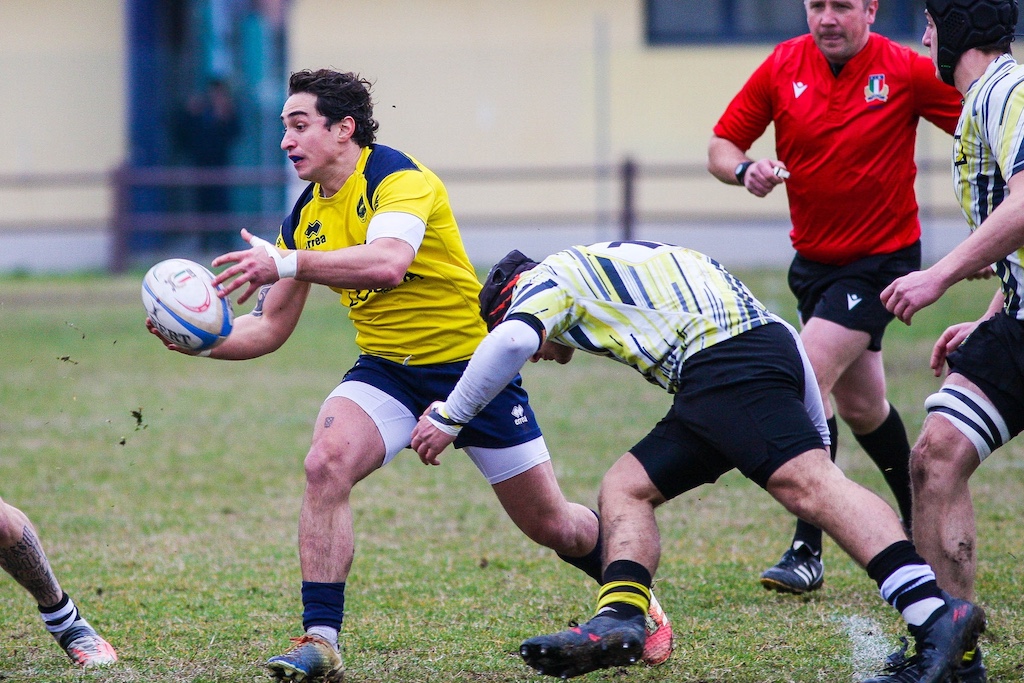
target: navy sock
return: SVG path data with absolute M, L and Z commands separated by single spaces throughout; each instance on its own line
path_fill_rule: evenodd
M 311 582 L 303 581 L 301 591 L 303 606 L 303 626 L 306 630 L 313 626 L 326 626 L 339 631 L 344 617 L 345 582 L 331 583 Z

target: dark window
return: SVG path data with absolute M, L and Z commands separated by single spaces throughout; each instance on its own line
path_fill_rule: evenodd
M 807 33 L 806 13 L 802 0 L 646 0 L 646 32 L 648 45 L 667 45 L 693 43 L 754 42 L 776 42 Z M 917 0 L 881 0 L 872 30 L 894 39 L 906 41 L 920 39 L 925 27 L 923 4 Z

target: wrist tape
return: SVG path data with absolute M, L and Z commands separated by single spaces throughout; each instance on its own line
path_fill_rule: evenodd
M 443 402 L 434 406 L 427 415 L 427 419 L 439 430 L 450 436 L 457 436 L 462 429 L 463 425 L 452 420 L 445 411 Z
M 279 278 L 295 278 L 297 271 L 297 250 L 287 250 L 286 256 L 282 256 L 280 252 L 275 246 L 266 240 L 254 236 L 249 243 L 252 247 L 262 246 L 274 261 L 277 268 Z

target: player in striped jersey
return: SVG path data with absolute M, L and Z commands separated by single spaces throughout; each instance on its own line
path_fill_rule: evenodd
M 75 603 L 62 589 L 54 574 L 31 522 L 23 512 L 0 499 L 0 567 L 13 577 L 37 602 L 39 612 L 45 626 L 74 664 L 84 667 L 105 666 L 117 661 L 116 653 L 110 644 L 102 638 L 81 614 Z
M 954 136 L 952 163 L 954 188 L 972 235 L 931 267 L 896 279 L 881 295 L 887 308 L 908 325 L 915 313 L 938 299 L 950 286 L 992 263 L 1002 284 L 980 320 L 950 326 L 934 345 L 930 366 L 938 377 L 947 364 L 950 370 L 940 390 L 926 399 L 927 418 L 913 450 L 911 463 L 915 543 L 934 567 L 940 584 L 952 595 L 967 600 L 975 599 L 976 531 L 969 479 L 989 454 L 1024 429 L 1024 312 L 1020 306 L 1024 290 L 1024 172 L 1024 68 L 1009 54 L 1018 16 L 1016 0 L 928 0 L 924 45 L 929 48 L 939 76 L 964 94 L 964 108 Z M 971 683 L 987 680 L 980 653 L 969 653 L 956 679 Z
M 884 598 L 903 614 L 927 660 L 915 682 L 942 683 L 985 626 L 983 611 L 966 601 L 953 600 L 939 590 L 931 570 L 906 537 L 897 514 L 878 496 L 847 479 L 827 455 L 828 430 L 817 382 L 796 331 L 767 310 L 740 281 L 712 259 L 691 250 L 655 242 L 610 242 L 564 250 L 537 264 L 515 251 L 492 269 L 481 293 L 481 310 L 490 330 L 448 398 L 431 406 L 413 432 L 411 443 L 426 464 L 439 464 L 439 455 L 529 359 L 568 363 L 576 349 L 625 363 L 675 396 L 669 413 L 604 475 L 600 495 L 604 573 L 595 617 L 563 632 L 529 639 L 519 649 L 526 663 L 544 674 L 567 678 L 597 669 L 632 664 L 640 658 L 646 640 L 644 621 L 661 552 L 654 508 L 737 467 L 795 514 L 827 531 L 876 581 Z

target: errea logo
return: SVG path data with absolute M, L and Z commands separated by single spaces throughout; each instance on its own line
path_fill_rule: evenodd
M 511 412 L 514 419 L 514 424 L 518 426 L 528 422 L 528 418 L 525 414 L 525 408 L 520 404 L 515 405 Z
M 306 246 L 309 248 L 321 245 L 326 243 L 327 239 L 326 235 L 322 234 L 321 233 L 322 224 L 318 219 L 308 224 L 304 232 L 304 235 L 307 242 Z

